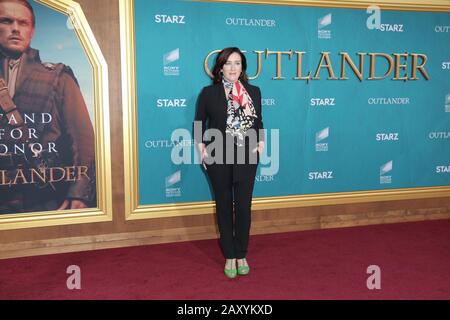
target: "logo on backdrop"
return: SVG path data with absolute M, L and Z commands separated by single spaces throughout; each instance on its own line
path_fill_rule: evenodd
M 311 98 L 310 101 L 310 106 L 325 107 L 331 106 L 335 106 L 335 99 L 334 97 L 332 98 Z
M 323 151 L 328 151 L 328 143 L 327 143 L 323 141 L 329 137 L 329 127 L 326 128 L 317 132 L 315 136 L 315 140 L 316 144 L 315 147 L 316 151 L 320 152 Z
M 178 187 L 173 186 L 181 181 L 181 172 L 179 169 L 178 171 L 172 174 L 165 178 L 166 193 L 166 197 L 177 197 L 181 196 L 181 189 L 182 188 Z
M 408 97 L 396 97 L 392 98 L 382 97 L 371 97 L 369 98 L 368 99 L 368 104 L 371 105 L 405 105 L 410 104 L 410 98 Z
M 156 106 L 159 108 L 183 108 L 187 107 L 187 99 L 163 99 L 161 98 L 156 100 Z
M 399 141 L 399 133 L 377 133 L 376 136 L 376 141 Z
M 380 184 L 389 184 L 392 182 L 392 178 L 391 175 L 386 175 L 391 172 L 393 168 L 393 162 L 392 160 L 388 162 L 380 167 Z
M 434 30 L 435 30 L 436 33 L 449 33 L 450 31 L 450 26 L 445 26 L 441 25 L 443 26 L 435 26 Z
M 259 19 L 245 18 L 229 17 L 225 19 L 225 21 L 226 25 L 233 26 L 257 27 L 276 27 L 276 20 L 268 19 Z
M 150 149 L 170 148 L 177 147 L 191 147 L 195 146 L 194 139 L 182 139 L 179 141 L 170 140 L 166 139 L 161 139 L 159 140 L 146 140 L 144 146 L 145 144 L 145 148 Z
M 334 171 L 324 171 L 320 172 L 309 172 L 308 177 L 309 180 L 323 180 L 334 179 L 333 172 Z
M 381 24 L 379 30 L 383 32 L 404 32 L 404 25 L 402 24 Z
M 449 61 L 446 61 L 442 62 L 442 69 L 445 70 L 449 70 L 450 68 L 450 63 Z
M 439 165 L 441 166 L 436 166 L 436 173 L 450 173 L 450 165 L 445 166 L 443 165 Z
M 276 100 L 272 98 L 262 98 L 261 101 L 262 106 L 267 107 L 277 106 L 276 105 Z
M 324 28 L 332 24 L 332 14 L 330 13 L 318 19 L 318 38 L 321 39 L 331 39 L 331 30 Z
M 181 15 L 169 15 L 161 14 L 157 14 L 153 17 L 156 18 L 153 20 L 157 23 L 159 23 L 168 24 L 166 23 L 173 24 L 184 24 L 186 23 L 185 18 L 185 16 Z
M 272 80 L 283 80 L 290 79 L 296 81 L 304 81 L 308 84 L 313 80 L 348 80 L 345 65 L 351 65 L 352 73 L 361 81 L 371 81 L 388 80 L 389 76 L 393 74 L 392 80 L 399 80 L 403 81 L 416 80 L 420 79 L 418 76 L 419 72 L 427 82 L 430 78 L 425 68 L 428 59 L 427 55 L 419 53 L 394 53 L 372 52 L 358 52 L 362 63 L 359 69 L 354 65 L 353 57 L 347 52 L 333 53 L 324 51 L 320 52 L 320 58 L 317 57 L 318 66 L 311 70 L 304 70 L 304 65 L 303 60 L 308 53 L 304 51 L 300 51 L 291 49 L 289 51 L 279 50 L 270 50 L 267 48 L 263 50 L 252 50 L 252 57 L 248 50 L 244 50 L 249 60 L 256 64 L 256 73 L 248 78 L 253 80 L 261 76 L 261 71 L 265 68 L 263 64 L 274 58 L 276 67 L 271 68 L 274 72 Z M 210 69 L 209 59 L 221 50 L 211 50 L 205 57 L 203 61 L 203 66 L 204 70 L 209 77 L 214 78 Z M 404 76 L 400 76 L 401 69 L 407 68 L 398 62 L 395 62 L 402 58 L 412 58 L 412 63 L 411 74 L 406 73 Z M 293 69 L 290 74 L 296 77 L 287 76 L 286 67 L 287 59 L 282 59 L 286 57 L 297 62 L 289 63 L 289 68 Z M 384 69 L 386 60 L 389 68 L 382 77 L 377 68 L 382 63 Z M 339 65 L 333 65 L 334 56 L 341 61 L 339 75 L 335 73 L 335 67 L 338 71 Z M 328 77 L 321 76 L 321 70 L 327 69 Z M 363 63 L 364 59 L 368 60 L 368 68 L 363 68 Z M 363 74 L 367 72 L 367 77 Z
M 256 175 L 255 178 L 256 181 L 262 183 L 270 182 L 274 181 L 274 179 L 275 175 Z
M 443 132 L 430 132 L 428 136 L 430 140 L 439 139 L 437 140 L 446 139 L 450 139 L 450 130 L 449 132 L 445 132 L 445 131 Z
M 176 49 L 171 51 L 163 55 L 163 61 L 164 75 L 167 76 L 179 76 L 180 74 L 180 68 L 176 63 L 180 58 L 180 52 L 179 48 Z
M 445 100 L 445 112 L 450 112 L 450 93 L 446 95 Z

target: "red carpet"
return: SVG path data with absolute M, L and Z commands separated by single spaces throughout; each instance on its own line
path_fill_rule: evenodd
M 0 299 L 230 299 L 450 299 L 450 220 L 419 222 L 309 231 L 255 236 L 251 237 L 248 260 L 252 268 L 250 275 L 231 280 L 222 274 L 223 261 L 217 240 L 209 240 L 114 249 L 0 260 Z M 66 286 L 66 268 L 70 265 L 78 265 L 81 269 L 81 290 L 68 290 Z M 381 269 L 381 290 L 369 290 L 365 283 L 369 276 L 366 272 L 368 265 L 378 265 Z

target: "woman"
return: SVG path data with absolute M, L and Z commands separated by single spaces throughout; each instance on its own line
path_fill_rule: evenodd
M 196 140 L 201 160 L 211 182 L 215 198 L 217 218 L 220 235 L 220 244 L 226 260 L 224 272 L 227 277 L 234 278 L 237 274 L 244 275 L 249 274 L 250 268 L 246 259 L 251 219 L 251 203 L 254 184 L 259 157 L 264 147 L 264 134 L 260 133 L 263 128 L 261 108 L 261 93 L 259 88 L 248 83 L 246 58 L 238 48 L 230 47 L 222 50 L 218 55 L 212 72 L 214 77 L 213 84 L 204 88 L 199 96 L 195 120 L 202 124 L 202 138 Z M 208 141 L 205 135 L 207 121 L 209 133 L 213 129 L 217 129 L 216 133 L 221 133 L 222 143 L 215 133 L 213 141 Z

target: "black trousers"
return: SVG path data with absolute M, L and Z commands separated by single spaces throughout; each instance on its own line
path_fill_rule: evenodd
M 246 257 L 248 245 L 251 222 L 251 204 L 255 178 L 256 174 L 257 164 L 213 164 L 208 166 L 207 172 L 212 185 L 215 198 L 216 210 L 218 225 L 220 236 L 220 244 L 224 255 L 226 259 L 241 259 Z

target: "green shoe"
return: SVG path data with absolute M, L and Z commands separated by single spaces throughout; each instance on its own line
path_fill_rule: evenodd
M 249 266 L 242 266 L 237 268 L 237 274 L 241 275 L 245 275 L 249 274 L 250 268 Z
M 237 275 L 237 270 L 235 269 L 230 269 L 224 268 L 224 273 L 227 277 L 233 279 L 231 278 L 235 278 Z

